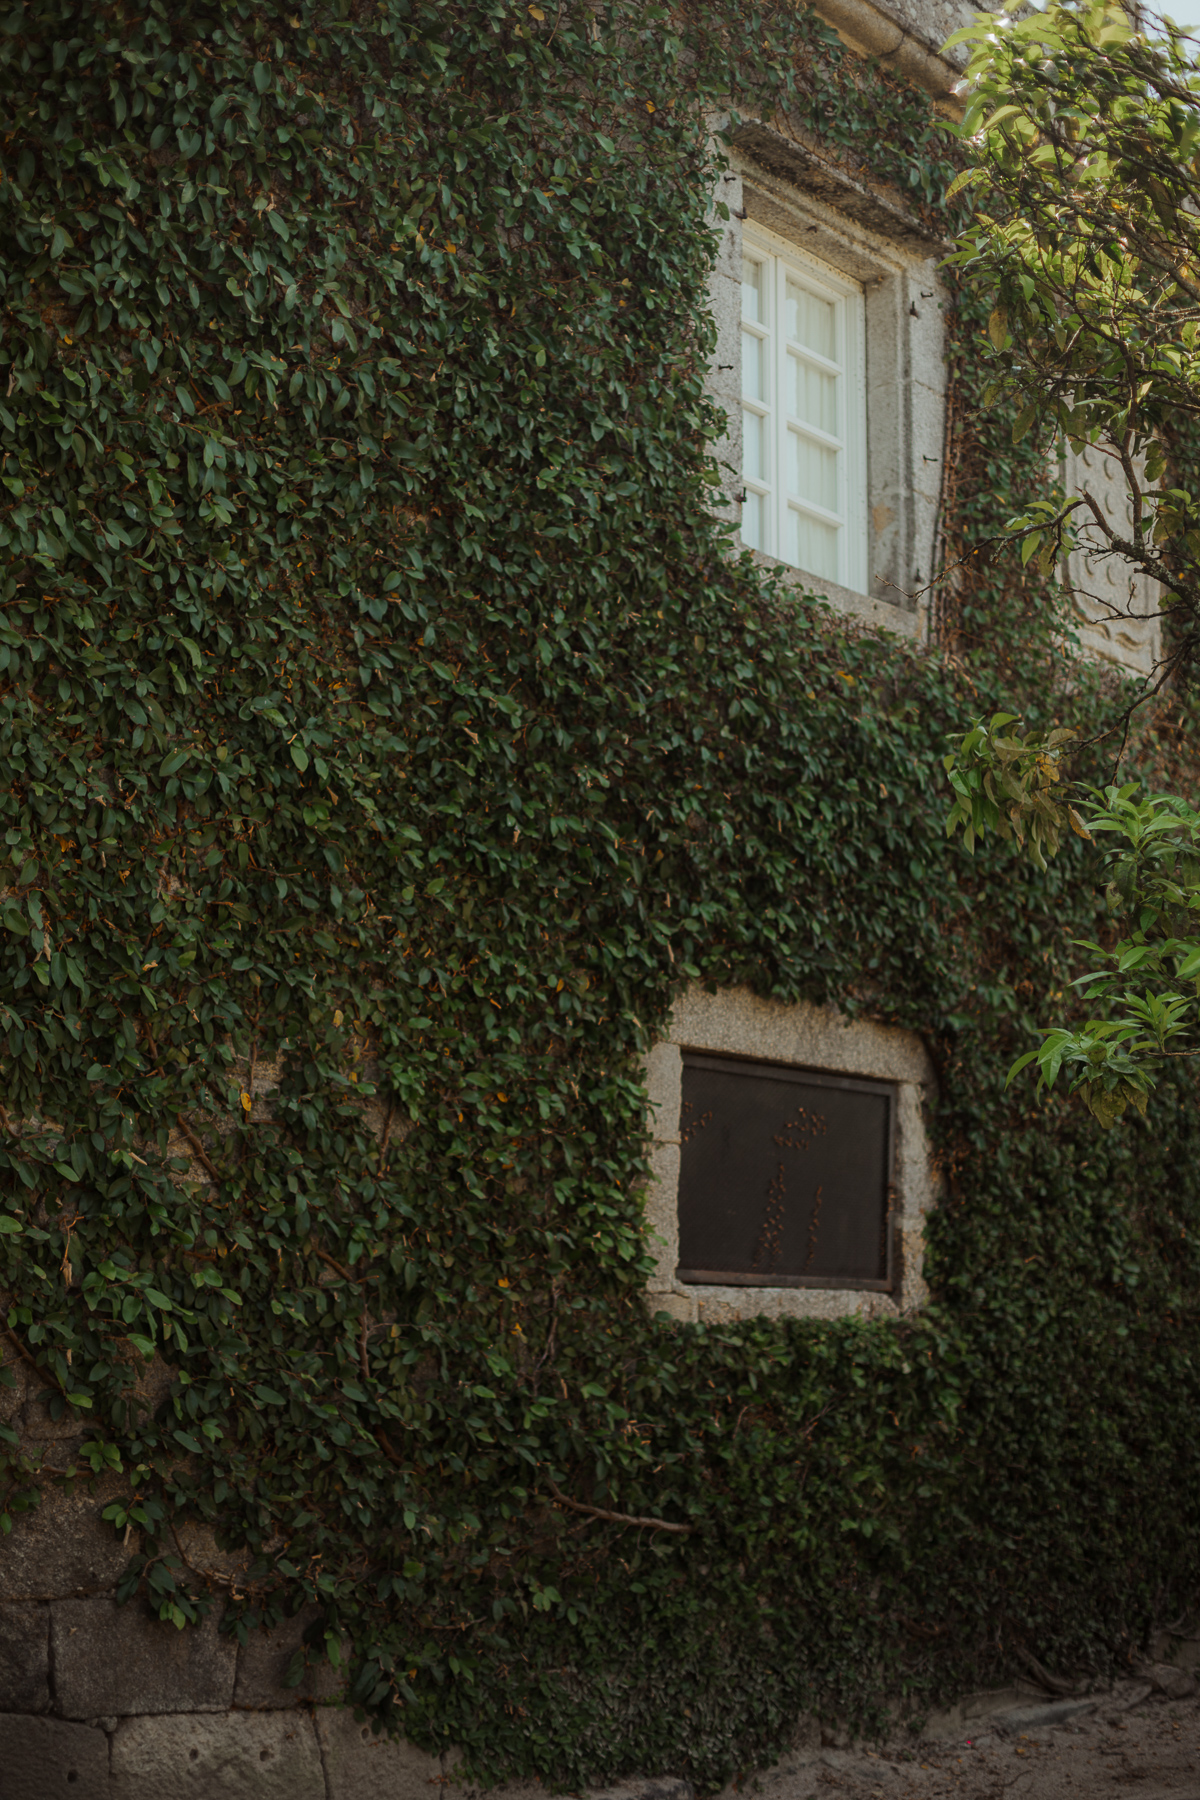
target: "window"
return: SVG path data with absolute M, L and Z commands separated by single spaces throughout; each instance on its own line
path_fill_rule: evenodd
M 887 1289 L 891 1286 L 891 1213 L 894 1092 L 887 1084 L 823 1075 L 783 1065 L 714 1057 L 686 1050 L 682 1059 L 679 1198 L 679 1281 L 684 1284 Z
M 763 565 L 774 567 L 785 582 L 872 626 L 923 640 L 930 624 L 930 578 L 938 564 L 946 395 L 944 288 L 938 264 L 947 249 L 898 200 L 869 191 L 830 162 L 762 123 L 742 126 L 715 195 L 725 213 L 710 284 L 714 339 L 708 386 L 725 424 L 712 445 L 724 492 L 719 512 Z
M 924 1109 L 936 1086 L 933 1068 L 919 1036 L 900 1028 L 844 1018 L 829 1008 L 767 1000 L 742 989 L 708 990 L 696 983 L 677 998 L 664 1038 L 651 1049 L 645 1066 L 651 1177 L 646 1196 L 647 1245 L 655 1265 L 647 1286 L 649 1308 L 679 1320 L 718 1323 L 754 1316 L 835 1318 L 852 1314 L 899 1316 L 923 1304 L 924 1217 L 936 1200 L 937 1182 L 924 1127 Z
M 867 587 L 864 353 L 864 305 L 861 287 L 761 231 L 743 233 L 741 346 L 743 486 L 741 529 L 743 543 L 810 573 L 860 592 Z

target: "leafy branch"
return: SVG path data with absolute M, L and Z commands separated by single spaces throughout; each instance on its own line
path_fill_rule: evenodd
M 1006 729 L 1018 722 L 1012 714 L 998 714 L 956 737 L 944 763 L 955 798 L 946 819 L 947 836 L 961 829 L 969 852 L 988 829 L 1021 845 L 1039 870 L 1059 851 L 1066 828 L 1102 850 L 1108 910 L 1121 934 L 1109 946 L 1079 938 L 1073 941 L 1094 963 L 1071 984 L 1094 1013 L 1080 1026 L 1044 1026 L 1041 1045 L 1018 1058 L 1009 1071 L 1008 1084 L 1030 1064 L 1037 1067 L 1039 1093 L 1049 1092 L 1065 1071 L 1069 1093 L 1078 1094 L 1103 1126 L 1111 1126 L 1131 1104 L 1142 1115 L 1155 1082 L 1154 1070 L 1163 1058 L 1200 1053 L 1200 813 L 1177 795 L 1143 793 L 1136 783 L 1095 788 L 1063 782 L 1062 755 L 1076 734 L 1068 730 L 1018 735 Z

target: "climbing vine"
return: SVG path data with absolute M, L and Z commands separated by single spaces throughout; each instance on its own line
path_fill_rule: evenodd
M 712 117 L 786 119 L 943 228 L 953 145 L 931 109 L 790 5 L 536 6 L 498 0 L 102 5 L 30 0 L 0 23 L 7 109 L 1 195 L 0 801 L 4 834 L 0 1270 L 9 1379 L 27 1396 L 2 1435 L 5 1521 L 15 1529 L 49 1484 L 102 1478 L 136 1591 L 183 1629 L 215 1605 L 240 1634 L 306 1606 L 312 1656 L 349 1650 L 348 1695 L 382 1725 L 432 1747 L 461 1744 L 476 1771 L 584 1779 L 679 1767 L 707 1786 L 779 1747 L 803 1707 L 868 1719 L 1031 1658 L 1106 1671 L 1196 1582 L 1195 1096 L 1182 1076 L 1151 1103 L 1151 1122 L 1098 1145 L 1068 1112 L 1000 1098 L 1002 1073 L 1063 978 L 1059 946 L 1097 920 L 1083 845 L 1040 874 L 945 844 L 940 754 L 965 713 L 1015 696 L 1048 717 L 1068 655 L 1030 572 L 973 556 L 1042 454 L 979 409 L 981 299 L 960 298 L 946 545 L 962 565 L 937 654 L 857 633 L 738 557 L 713 514 L 706 285 L 714 248 Z M 646 1315 L 640 1198 L 647 1174 L 639 1061 L 685 980 L 830 1002 L 923 1032 L 941 1070 L 936 1120 L 947 1197 L 930 1230 L 934 1302 L 919 1319 L 680 1328 Z M 1072 717 L 1114 702 L 1087 667 L 1073 675 Z M 198 1526 L 243 1558 L 236 1575 L 196 1552 Z

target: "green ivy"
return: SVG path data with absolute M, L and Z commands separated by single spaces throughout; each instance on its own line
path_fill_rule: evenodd
M 3 1429 L 6 1525 L 55 1481 L 120 1476 L 113 1528 L 135 1528 L 127 1583 L 182 1627 L 217 1604 L 239 1634 L 312 1603 L 312 1654 L 349 1642 L 351 1699 L 425 1746 L 462 1745 L 474 1770 L 582 1780 L 678 1768 L 709 1788 L 774 1751 L 807 1706 L 869 1722 L 889 1698 L 916 1714 L 957 1683 L 1004 1677 L 1026 1656 L 1105 1671 L 1196 1585 L 1196 1110 L 1184 1076 L 1154 1101 L 1151 1125 L 1098 1141 L 1072 1113 L 1001 1097 L 1002 1072 L 1064 980 L 1065 939 L 1098 929 L 1088 851 L 1073 844 L 1045 875 L 945 843 L 940 754 L 963 716 L 1017 696 L 1034 724 L 1063 662 L 1052 595 L 1010 564 L 971 556 L 1042 467 L 1038 448 L 978 410 L 980 300 L 964 295 L 958 319 L 952 545 L 965 559 L 942 657 L 859 634 L 739 559 L 712 514 L 705 288 L 713 252 L 711 112 L 790 117 L 939 221 L 953 147 L 929 108 L 789 5 L 531 7 L 493 0 L 105 5 L 29 0 L 0 25 L 9 114 L 0 193 L 3 459 L 0 788 L 5 846 L 0 1262 L 8 1346 L 76 1435 L 56 1462 Z M 647 1172 L 639 1062 L 684 981 L 701 979 L 834 1003 L 923 1032 L 941 1072 L 936 1126 L 947 1196 L 930 1229 L 935 1302 L 919 1320 L 678 1328 L 646 1316 L 640 1198 Z M 202 1522 L 249 1559 L 230 1589 L 187 1564 L 178 1524 Z M 556 1496 L 691 1529 L 638 1531 L 563 1507 Z M 1113 699 L 1086 668 L 1063 703 L 1098 720 Z

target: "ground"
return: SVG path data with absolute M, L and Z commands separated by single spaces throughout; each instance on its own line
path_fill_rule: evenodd
M 874 1750 L 817 1748 L 793 1752 L 776 1767 L 740 1784 L 743 1800 L 778 1800 L 876 1800 L 1093 1800 L 1200 1800 L 1200 1695 L 1171 1699 L 1148 1680 L 1122 1683 L 1102 1696 L 1039 1706 L 1027 1705 L 981 1719 L 954 1736 L 892 1742 Z M 1177 1689 L 1195 1689 L 1194 1681 L 1175 1682 Z

